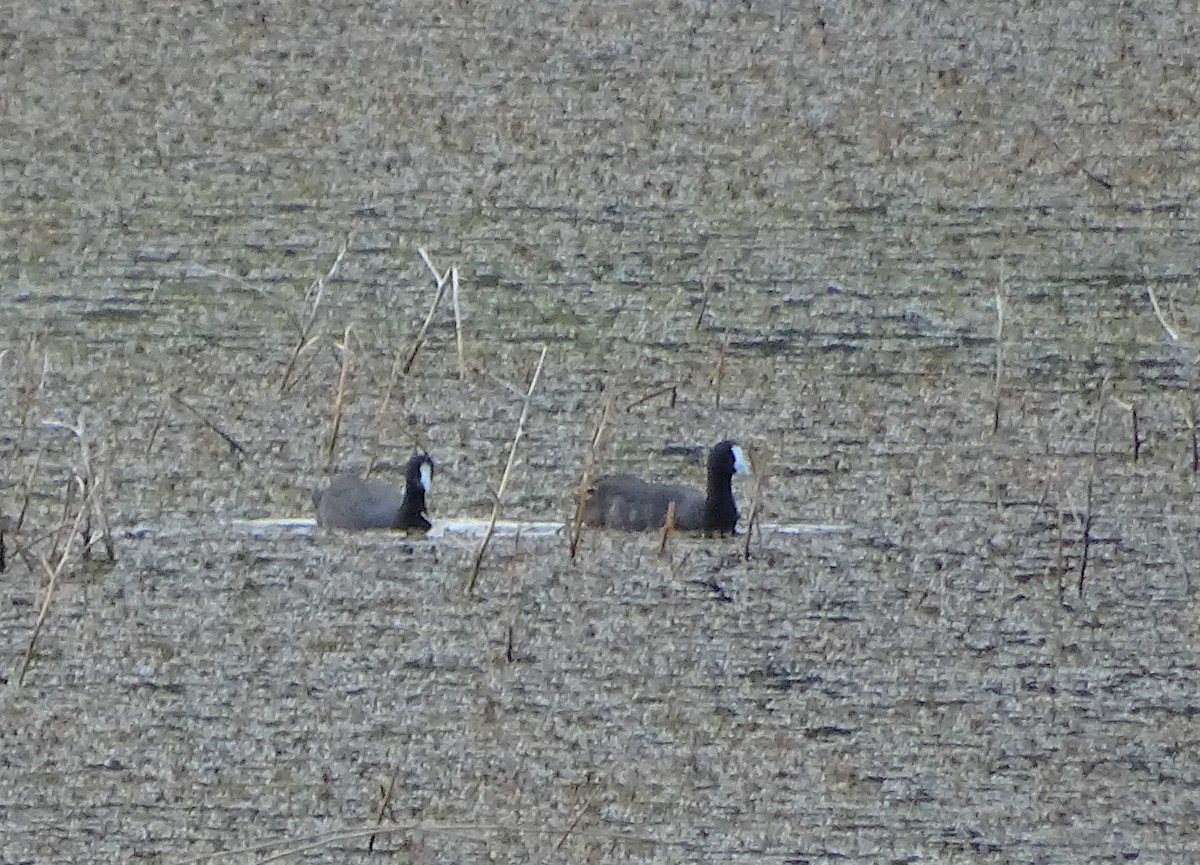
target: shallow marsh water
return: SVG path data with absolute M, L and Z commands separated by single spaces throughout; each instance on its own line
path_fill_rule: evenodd
M 1185 12 L 1060 4 L 839 6 L 383 4 L 164 4 L 123 0 L 52 8 L 20 1 L 0 29 L 5 145 L 0 170 L 0 511 L 16 512 L 32 476 L 30 511 L 1 580 L 0 640 L 9 672 L 23 657 L 46 586 L 15 547 L 46 555 L 78 444 L 39 422 L 84 419 L 109 480 L 106 509 L 119 532 L 116 565 L 72 564 L 58 587 L 24 684 L 0 695 L 0 862 L 186 861 L 201 854 L 373 825 L 392 780 L 389 817 L 407 830 L 320 845 L 299 861 L 997 862 L 1188 862 L 1200 856 L 1195 491 L 1191 435 L 1196 389 L 1200 28 Z M 561 536 L 496 539 L 473 598 L 461 592 L 477 541 L 247 528 L 235 521 L 308 516 L 308 492 L 321 478 L 346 326 L 353 358 L 337 465 L 396 479 L 411 448 L 429 447 L 438 462 L 432 507 L 440 521 L 486 516 L 539 347 L 550 345 L 504 512 L 521 521 L 565 521 L 597 411 L 613 396 L 603 467 L 701 480 L 700 450 L 728 434 L 754 446 L 767 475 L 763 520 L 848 526 L 831 534 L 765 534 L 744 560 L 739 542 L 679 538 L 660 556 L 658 537 L 590 533 L 574 566 Z M 452 316 L 443 307 L 415 366 L 380 412 L 395 358 L 407 350 L 432 298 L 417 247 L 462 273 L 468 375 L 457 376 Z M 288 392 L 279 388 L 312 280 L 326 273 L 348 233 L 347 256 L 325 290 L 317 338 Z M 992 432 L 997 349 L 1003 358 L 1000 429 Z M 1078 591 L 1086 513 L 1091 522 L 1085 590 Z M 719 407 L 710 380 L 726 345 Z M 1133 460 L 1131 404 L 1143 439 Z M 246 448 L 233 451 L 202 416 Z

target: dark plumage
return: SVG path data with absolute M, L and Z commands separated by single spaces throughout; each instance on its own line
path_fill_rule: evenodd
M 315 490 L 312 496 L 317 515 L 317 524 L 323 526 L 356 530 L 367 529 L 417 529 L 428 531 L 432 526 L 426 515 L 426 496 L 432 476 L 433 462 L 428 453 L 417 453 L 408 461 L 405 475 L 406 483 L 403 493 L 382 481 L 360 478 L 353 475 L 338 475 L 327 488 Z
M 706 492 L 685 485 L 649 483 L 629 474 L 618 474 L 598 478 L 590 490 L 584 510 L 584 523 L 590 526 L 638 531 L 662 526 L 666 519 L 669 503 L 675 501 L 675 527 L 681 530 L 726 534 L 735 533 L 738 514 L 731 487 L 732 475 L 749 470 L 742 448 L 727 439 L 714 446 L 708 459 Z

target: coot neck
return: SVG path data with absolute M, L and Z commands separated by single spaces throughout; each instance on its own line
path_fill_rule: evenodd
M 424 515 L 426 508 L 426 498 L 424 489 L 417 483 L 408 483 L 400 510 L 397 516 L 395 528 L 420 528 L 428 530 L 432 525 Z
M 732 473 L 723 467 L 710 465 L 708 470 L 707 491 L 704 514 L 704 531 L 734 534 L 738 519 L 738 514 L 731 487 Z

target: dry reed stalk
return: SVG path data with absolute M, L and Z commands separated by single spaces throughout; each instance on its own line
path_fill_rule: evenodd
M 704 279 L 703 286 L 703 292 L 700 307 L 694 324 L 693 331 L 698 331 L 703 322 L 703 318 L 707 310 L 713 283 L 711 277 Z
M 249 456 L 249 452 L 244 445 L 223 430 L 217 423 L 195 408 L 181 397 L 182 387 L 171 394 L 171 399 L 189 411 L 207 427 L 223 439 L 229 446 L 232 452 L 236 452 L 242 456 Z
M 15 521 L 15 531 L 20 531 L 31 502 L 33 493 L 33 484 L 43 456 L 45 452 L 45 445 L 43 441 L 36 454 L 33 464 L 27 473 L 22 484 L 22 504 Z
M 1004 327 L 1004 268 L 1002 259 L 1001 263 L 1000 288 L 995 295 L 996 313 L 997 311 L 995 368 L 994 389 L 993 434 L 997 433 L 1000 427 L 1002 399 L 1003 349 Z
M 601 413 L 594 427 L 592 436 L 589 443 L 577 492 L 575 513 L 572 520 L 569 547 L 570 558 L 572 562 L 576 561 L 580 541 L 582 536 L 584 511 L 599 446 L 613 401 L 610 391 L 609 395 L 605 397 Z
M 466 377 L 465 353 L 460 302 L 459 277 L 457 266 L 452 266 L 451 271 L 451 277 L 452 303 L 454 315 L 459 379 L 463 381 Z
M 543 345 L 540 355 L 526 394 L 514 436 L 510 446 L 507 462 L 494 498 L 494 504 L 487 528 L 474 560 L 466 590 L 467 594 L 472 594 L 479 575 L 484 555 L 494 533 L 494 528 L 500 512 L 508 482 L 514 464 L 518 444 L 524 432 L 533 393 L 541 374 L 547 352 L 547 346 Z
M 115 561 L 115 546 L 101 498 L 107 477 L 106 473 L 97 473 L 93 465 L 90 442 L 82 411 L 73 426 L 59 421 L 43 421 L 42 426 L 48 429 L 67 431 L 74 435 L 79 445 L 82 473 L 74 473 L 72 480 L 68 481 L 67 493 L 64 499 L 64 521 L 69 510 L 74 488 L 73 479 L 81 484 L 84 499 L 88 507 L 82 538 L 82 558 L 89 559 L 92 544 L 97 540 L 103 541 L 109 561 Z M 93 534 L 93 520 L 99 528 L 99 535 Z
M 30 336 L 25 356 L 24 373 L 17 400 L 21 428 L 25 429 L 28 423 L 28 419 L 37 401 L 38 396 L 44 388 L 48 376 L 49 368 L 48 352 L 43 349 L 40 375 L 35 376 L 30 360 L 38 348 L 41 333 L 36 332 Z
M 0 546 L 3 550 L 6 565 L 13 561 L 13 557 L 19 557 L 24 563 L 31 577 L 37 575 L 38 565 L 37 556 L 24 544 L 17 541 L 16 521 L 9 517 L 0 516 Z M 40 585 L 34 587 L 35 592 L 40 589 Z M 4 572 L 0 568 L 0 573 Z
M 1169 519 L 1164 519 L 1164 527 L 1168 540 L 1168 545 L 1178 562 L 1182 576 L 1183 576 L 1186 596 L 1191 597 L 1192 593 L 1192 584 L 1188 562 L 1183 553 L 1175 533 L 1172 531 Z
M 386 415 L 396 383 L 399 379 L 401 360 L 401 356 L 398 351 L 394 358 L 385 392 L 378 411 L 376 419 L 376 428 L 380 428 L 383 417 Z
M 382 826 L 384 817 L 388 811 L 391 801 L 397 775 L 393 772 L 386 787 L 381 784 L 381 801 L 376 821 L 376 827 Z M 373 852 L 377 835 L 373 834 L 369 837 L 368 848 L 368 852 Z
M 670 393 L 669 408 L 676 408 L 678 384 L 657 387 L 628 405 L 625 410 L 628 414 L 635 408 L 659 396 Z
M 25 355 L 20 364 L 20 382 L 17 392 L 17 406 L 19 417 L 19 430 L 13 449 L 14 454 L 26 451 L 26 440 L 31 434 L 30 418 L 36 405 L 40 403 L 40 396 L 45 387 L 49 372 L 49 358 L 48 351 L 41 349 L 41 369 L 40 374 L 36 372 L 33 359 L 34 355 L 39 349 L 42 332 L 36 331 L 30 335 Z M 39 455 L 44 449 L 44 443 L 39 446 Z M 27 497 L 25 507 L 29 506 Z M 13 363 L 15 372 L 17 364 Z
M 1139 416 L 1136 405 L 1132 403 L 1123 401 L 1114 395 L 1111 399 L 1118 407 L 1130 414 L 1132 437 L 1132 448 L 1133 462 L 1137 464 L 1140 454 L 1140 448 L 1144 441 L 1140 433 L 1140 423 Z
M 59 544 L 64 543 L 69 547 L 71 535 L 64 537 L 61 532 L 61 528 L 70 517 L 75 497 L 76 482 L 78 475 L 72 471 L 65 484 L 62 514 L 60 518 L 59 528 L 52 533 L 51 550 L 47 560 L 53 560 L 59 556 Z
M 767 478 L 765 467 L 759 465 L 759 461 L 756 457 L 756 449 L 747 447 L 746 452 L 754 479 L 754 483 L 752 488 L 750 513 L 747 521 L 746 538 L 743 551 L 744 557 L 748 561 L 751 557 L 750 548 L 755 529 L 759 528 L 759 541 L 761 547 L 762 537 L 761 527 L 758 523 L 758 518 L 761 511 L 763 494 Z
M 1185 426 L 1189 432 L 1191 447 L 1191 470 L 1194 475 L 1200 470 L 1200 438 L 1194 405 L 1188 404 L 1183 411 L 1183 417 Z
M 108 477 L 106 467 L 108 461 L 102 460 L 102 469 L 98 472 L 94 469 L 91 456 L 91 449 L 86 436 L 81 434 L 79 441 L 85 480 L 91 505 L 87 528 L 87 542 L 84 547 L 83 554 L 85 558 L 89 558 L 93 537 L 93 521 L 99 533 L 99 538 L 104 546 L 108 561 L 115 562 L 115 545 L 103 501 Z M 80 430 L 84 431 L 82 415 L 79 420 Z
M 336 451 L 344 409 L 345 396 L 351 363 L 350 337 L 352 325 L 345 326 L 343 341 L 340 345 L 341 353 L 341 367 L 331 423 L 331 428 L 327 452 L 326 472 L 332 472 L 334 468 Z
M 1148 296 L 1155 314 L 1160 324 L 1169 338 L 1174 342 L 1178 342 L 1180 338 L 1176 328 L 1169 324 L 1163 313 L 1153 288 L 1147 288 Z
M 400 378 L 401 358 L 401 353 L 397 352 L 393 360 L 386 388 L 377 413 L 374 428 L 378 430 L 384 429 L 384 421 L 394 392 Z M 367 475 L 371 474 L 377 458 L 373 455 L 368 466 Z
M 666 553 L 670 539 L 675 532 L 676 526 L 676 502 L 672 500 L 668 504 L 667 512 L 665 518 L 661 531 L 659 554 L 661 557 Z
M 1030 518 L 1027 524 L 1025 532 L 1026 536 L 1033 536 L 1035 529 L 1035 524 L 1046 508 L 1051 486 L 1051 479 L 1048 474 L 1043 485 L 1043 490 L 1041 496 L 1032 508 Z
M 713 378 L 713 382 L 715 391 L 715 408 L 720 409 L 721 394 L 730 336 L 730 330 L 726 328 Z
M 1077 589 L 1078 596 L 1083 596 L 1091 543 L 1091 530 L 1094 519 L 1093 505 L 1094 501 L 1094 489 L 1099 460 L 1098 451 L 1098 442 L 1103 414 L 1105 392 L 1109 378 L 1107 373 L 1100 384 L 1097 396 L 1096 413 L 1093 432 L 1090 467 L 1086 490 L 1085 505 L 1082 523 L 1082 550 Z
M 578 809 L 574 818 L 566 830 L 562 837 L 555 846 L 555 852 L 559 851 L 569 838 L 585 814 L 591 807 L 595 797 L 594 793 L 587 797 L 583 803 Z
M 1112 191 L 1114 186 L 1111 182 L 1086 168 L 1083 163 L 1083 158 L 1079 158 L 1073 161 L 1073 167 L 1091 181 L 1107 191 Z M 1032 123 L 1033 127 L 1036 133 L 1040 134 L 1048 140 L 1057 152 L 1063 153 L 1062 149 L 1054 138 L 1044 131 L 1038 123 Z
M 1066 533 L 1066 512 L 1060 503 L 1057 509 L 1057 530 L 1056 534 L 1057 548 L 1053 565 L 1058 582 L 1060 606 L 1066 606 L 1066 579 L 1068 568 L 1068 561 Z
M 464 359 L 460 326 L 457 290 L 457 269 L 453 267 L 440 275 L 424 248 L 419 248 L 418 252 L 435 283 L 435 299 L 407 355 L 398 352 L 394 357 L 384 394 L 376 415 L 375 429 L 382 429 L 393 394 L 396 390 L 401 374 L 409 372 L 423 342 L 426 333 L 447 286 L 452 286 L 459 346 L 460 381 L 464 376 Z M 372 455 L 367 470 L 368 477 L 372 472 L 377 458 Z
M 433 265 L 424 249 L 417 250 L 434 278 L 436 289 L 434 298 L 427 315 L 420 328 L 402 368 L 404 375 L 409 372 L 424 341 L 425 336 L 452 276 L 453 270 L 452 268 L 439 275 Z
M 312 282 L 304 298 L 312 297 L 313 301 L 306 322 L 300 327 L 296 343 L 281 380 L 279 391 L 280 395 L 286 394 L 290 384 L 295 384 L 292 376 L 301 353 L 315 341 L 314 330 L 318 322 L 320 308 L 326 284 L 334 278 L 347 252 L 351 236 L 348 233 L 333 263 L 324 277 L 319 277 Z
M 1190 429 L 1191 445 L 1192 467 L 1192 472 L 1195 473 L 1200 469 L 1200 437 L 1198 434 L 1197 424 L 1193 423 Z
M 147 445 L 144 454 L 145 459 L 149 459 L 158 434 L 163 424 L 168 408 L 169 403 L 167 399 L 161 399 L 159 412 L 157 414 L 148 438 Z
M 0 512 L 0 573 L 4 573 L 7 568 L 7 555 L 6 534 L 11 533 L 15 533 L 16 527 L 16 522 L 10 517 Z
M 679 582 L 683 576 L 684 569 L 691 556 L 692 551 L 688 549 L 679 559 L 669 558 L 669 567 L 672 581 Z
M 70 542 L 64 544 L 56 566 L 52 567 L 48 558 L 38 557 L 49 578 L 44 597 L 25 653 L 14 677 L 15 687 L 21 687 L 31 662 L 38 638 L 48 614 L 56 586 L 70 555 Z M 78 533 L 90 506 L 86 492 L 84 492 L 77 508 L 72 526 L 64 536 L 68 539 Z M 56 530 L 56 537 L 61 537 L 66 524 L 64 519 Z M 75 474 L 72 479 L 82 490 L 84 486 L 83 479 Z

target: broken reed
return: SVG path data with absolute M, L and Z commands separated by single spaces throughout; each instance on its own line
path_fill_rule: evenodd
M 496 522 L 503 504 L 503 500 L 514 463 L 518 445 L 523 435 L 533 394 L 541 374 L 547 352 L 547 346 L 543 345 L 540 356 L 526 393 L 514 436 L 510 445 L 507 461 L 496 492 L 491 516 L 473 563 L 466 589 L 466 594 L 471 594 L 477 582 L 485 552 L 494 533 Z
M 424 249 L 420 248 L 418 252 L 431 274 L 435 282 L 436 288 L 435 294 L 426 317 L 421 326 L 401 370 L 402 374 L 407 374 L 410 370 L 420 349 L 423 344 L 429 327 L 451 280 L 452 269 L 448 269 L 439 275 Z
M 1095 416 L 1091 449 L 1091 461 L 1086 490 L 1085 505 L 1082 523 L 1082 549 L 1077 589 L 1078 596 L 1082 597 L 1084 590 L 1092 538 L 1091 533 L 1094 517 L 1094 491 L 1099 462 L 1098 443 L 1109 376 L 1106 374 L 1100 383 L 1097 395 Z
M 715 371 L 712 377 L 712 383 L 714 387 L 715 395 L 714 407 L 720 409 L 721 394 L 730 337 L 730 330 L 726 328 L 717 361 Z
M 746 447 L 746 452 L 754 482 L 752 488 L 750 512 L 747 520 L 746 535 L 743 551 L 744 558 L 748 561 L 751 557 L 751 544 L 755 529 L 759 527 L 759 538 L 761 546 L 761 529 L 758 523 L 766 481 L 765 461 L 758 459 L 755 447 Z
M 676 406 L 678 398 L 678 384 L 668 384 L 666 385 L 657 385 L 642 396 L 627 405 L 625 409 L 626 413 L 631 413 L 633 409 L 650 401 L 660 396 L 669 394 L 670 398 L 668 402 L 669 408 L 674 409 Z
M 401 375 L 409 372 L 426 339 L 426 335 L 447 288 L 450 288 L 454 314 L 459 379 L 464 381 L 466 376 L 465 355 L 465 340 L 463 335 L 459 276 L 457 266 L 453 266 L 440 273 L 424 248 L 419 248 L 418 252 L 434 283 L 434 297 L 427 314 L 412 344 L 406 354 L 397 353 L 393 361 L 385 390 L 376 417 L 375 429 L 381 429 Z M 376 459 L 372 456 L 366 474 L 372 473 Z
M 350 241 L 350 235 L 348 232 L 333 263 L 324 277 L 317 277 L 306 292 L 305 299 L 313 298 L 307 319 L 299 328 L 297 339 L 281 380 L 279 392 L 282 397 L 296 380 L 293 376 L 300 356 L 315 340 L 315 330 L 319 320 L 320 308 L 326 285 L 336 274 L 347 252 Z
M 244 458 L 249 455 L 247 448 L 230 434 L 225 431 L 218 423 L 182 398 L 182 387 L 171 394 L 171 400 L 175 402 L 188 411 L 194 416 L 205 426 L 220 437 L 229 446 L 231 453 L 235 453 Z M 157 433 L 157 426 L 153 432 Z
M 1191 448 L 1191 470 L 1194 475 L 1200 470 L 1200 431 L 1198 427 L 1195 406 L 1189 404 L 1184 411 L 1184 423 L 1189 432 Z
M 36 645 L 49 611 L 59 579 L 65 568 L 71 552 L 70 538 L 76 535 L 80 530 L 91 503 L 88 496 L 85 492 L 80 498 L 69 532 L 63 538 L 63 531 L 67 524 L 65 516 L 55 531 L 55 550 L 61 540 L 65 540 L 56 565 L 52 567 L 49 560 L 44 557 L 39 557 L 39 561 L 49 578 L 39 612 L 25 652 L 14 676 L 13 680 L 16 687 L 22 686 L 32 660 Z M 82 487 L 82 479 L 75 475 L 69 482 L 69 487 L 77 483 Z
M 997 320 L 995 340 L 996 344 L 994 385 L 993 434 L 998 432 L 1001 420 L 1002 381 L 1003 367 L 1004 311 L 1004 267 L 1002 259 L 1000 275 L 1000 287 L 995 296 Z
M 667 551 L 669 542 L 676 530 L 676 517 L 677 505 L 675 500 L 669 500 L 667 510 L 661 531 L 659 551 L 660 556 L 664 555 Z
M 390 403 L 391 397 L 400 375 L 408 372 L 423 342 L 425 335 L 443 295 L 447 281 L 450 277 L 451 271 L 439 274 L 424 249 L 419 247 L 418 252 L 433 278 L 435 287 L 435 295 L 429 311 L 408 353 L 402 362 L 400 353 L 395 356 L 377 419 L 381 421 Z
M 43 428 L 70 431 L 75 437 L 80 450 L 81 472 L 73 472 L 72 477 L 78 480 L 87 507 L 82 537 L 82 559 L 91 558 L 91 546 L 98 541 L 102 542 L 109 561 L 115 561 L 115 545 L 102 500 L 107 474 L 96 470 L 92 456 L 92 448 L 82 411 L 73 425 L 54 421 L 42 421 Z M 68 480 L 68 489 L 64 502 L 64 521 L 69 511 L 74 485 Z
M 115 546 L 103 504 L 103 493 L 106 475 L 97 471 L 82 412 L 74 425 L 55 421 L 43 421 L 44 428 L 72 432 L 80 448 L 80 471 L 72 473 L 67 483 L 62 517 L 51 536 L 50 554 L 35 556 L 48 578 L 44 596 L 28 644 L 12 680 L 15 687 L 22 686 L 35 652 L 38 640 L 50 611 L 56 588 L 70 560 L 73 548 L 72 539 L 78 537 L 80 561 L 90 559 L 92 546 L 98 542 L 102 543 L 109 561 L 115 561 Z M 6 528 L 17 529 L 24 516 L 24 506 L 21 517 L 15 521 L 5 518 Z M 29 550 L 22 550 L 28 559 Z
M 1134 463 L 1138 462 L 1140 455 L 1140 449 L 1145 440 L 1141 435 L 1139 414 L 1136 405 L 1130 402 L 1125 402 L 1114 395 L 1111 398 L 1114 403 L 1124 411 L 1128 412 L 1130 417 L 1132 438 L 1132 459 Z
M 713 281 L 710 276 L 703 281 L 703 291 L 699 308 L 693 327 L 694 332 L 699 330 L 703 322 L 704 316 L 707 310 L 710 296 L 713 286 Z
M 30 336 L 22 365 L 21 383 L 17 395 L 17 403 L 22 433 L 28 428 L 28 420 L 46 383 L 49 371 L 49 355 L 47 350 L 40 348 L 42 332 L 35 332 Z M 31 358 L 41 349 L 41 364 L 35 366 Z M 19 441 L 18 446 L 23 443 Z
M 611 389 L 605 388 L 609 395 L 605 397 L 600 415 L 596 423 L 589 443 L 577 492 L 575 512 L 571 524 L 571 531 L 569 543 L 569 553 L 572 563 L 576 560 L 583 527 L 583 517 L 599 446 L 613 401 Z
M 456 348 L 459 378 L 462 382 L 466 377 L 465 354 L 460 301 L 460 286 L 457 266 L 452 266 L 450 271 L 451 275 L 452 304 L 455 324 Z
M 341 367 L 331 423 L 331 427 L 327 451 L 326 471 L 332 473 L 335 466 L 336 449 L 343 417 L 346 391 L 352 359 L 350 343 L 351 325 L 347 325 L 344 331 L 343 341 L 340 345 L 341 355 Z
M 1179 342 L 1180 338 L 1178 330 L 1172 323 L 1168 323 L 1167 319 L 1163 312 L 1159 303 L 1155 292 L 1153 288 L 1148 288 L 1147 292 L 1153 311 L 1164 331 L 1172 342 Z M 1170 295 L 1168 295 L 1168 301 L 1170 301 Z
M 389 812 L 396 780 L 396 774 L 394 770 L 387 786 L 380 784 L 381 800 L 379 809 L 377 814 L 376 827 L 383 826 L 385 817 Z M 368 840 L 368 852 L 373 852 L 375 846 L 377 835 L 373 833 Z

